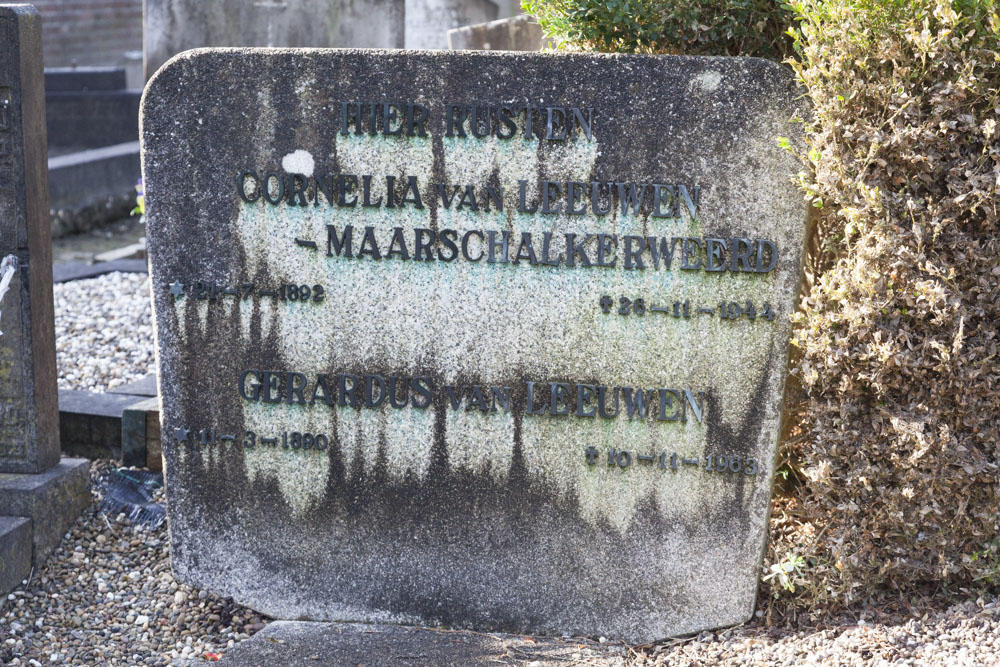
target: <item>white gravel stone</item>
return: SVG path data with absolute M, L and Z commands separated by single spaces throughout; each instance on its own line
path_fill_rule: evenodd
M 153 335 L 151 321 L 151 301 L 148 278 L 145 274 L 111 273 L 96 278 L 66 282 L 54 285 L 56 344 L 59 388 L 101 392 L 135 381 L 154 371 Z
M 173 651 L 180 646 L 189 645 L 188 659 L 203 661 L 205 652 L 219 652 L 213 648 L 241 641 L 263 628 L 267 619 L 228 600 L 210 594 L 200 597 L 198 590 L 177 582 L 171 574 L 165 525 L 154 531 L 138 529 L 127 521 L 110 523 L 97 513 L 97 491 L 91 505 L 40 569 L 36 569 L 27 584 L 0 603 L 0 665 L 54 664 L 77 665 L 164 665 L 174 662 Z M 92 464 L 92 476 L 110 467 L 106 461 Z M 83 553 L 87 558 L 81 566 L 73 565 L 73 553 Z M 109 588 L 106 578 L 112 578 L 117 595 L 111 591 L 99 595 L 100 587 Z M 174 605 L 178 591 L 183 593 L 182 602 Z M 108 538 L 99 546 L 98 535 Z

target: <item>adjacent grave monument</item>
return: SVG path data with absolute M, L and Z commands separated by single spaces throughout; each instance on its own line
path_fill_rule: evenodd
M 0 300 L 0 472 L 43 472 L 57 463 L 60 457 L 58 430 L 51 251 L 47 189 L 44 95 L 37 12 L 23 4 L 0 9 L 0 49 L 0 172 L 0 256 L 10 273 L 7 291 Z M 0 286 L 6 272 L 0 269 Z
M 517 0 L 213 0 L 144 0 L 143 37 L 145 78 L 149 78 L 172 56 L 185 50 L 202 47 L 339 47 L 444 49 L 448 47 L 447 33 L 450 29 L 510 16 L 520 10 Z
M 786 69 L 758 59 L 529 54 L 210 49 L 184 53 L 158 72 L 145 91 L 141 121 L 173 566 L 178 577 L 280 618 L 408 622 L 530 632 L 600 634 L 640 641 L 738 623 L 751 616 L 766 531 L 790 326 L 798 292 L 805 223 L 804 203 L 789 177 L 797 167 L 777 138 L 791 135 L 796 92 Z
M 0 259 L 0 443 L 0 592 L 6 592 L 28 574 L 30 564 L 40 562 L 58 543 L 62 536 L 89 501 L 87 463 L 84 459 L 60 459 L 59 428 L 56 379 L 51 250 L 47 188 L 45 116 L 39 13 L 28 4 L 0 5 Z
M 535 17 L 523 14 L 516 16 L 478 24 L 470 25 L 448 30 L 448 45 L 450 49 L 463 50 L 539 51 L 544 48 L 549 49 L 554 48 L 553 40 L 545 37 Z

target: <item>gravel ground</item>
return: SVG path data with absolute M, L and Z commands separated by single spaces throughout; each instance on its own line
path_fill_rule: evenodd
M 92 664 L 131 665 L 204 664 L 225 654 L 229 647 L 262 629 L 269 619 L 235 603 L 176 582 L 170 570 L 166 526 L 150 531 L 132 525 L 122 513 L 115 518 L 98 512 L 99 493 L 95 490 L 93 501 L 40 571 L 0 604 L 0 663 L 5 665 Z M 750 665 L 783 666 L 816 665 L 955 666 L 1000 664 L 1000 605 L 996 599 L 979 600 L 913 619 L 888 623 L 861 620 L 822 629 L 765 628 L 760 621 L 748 626 L 642 647 L 630 647 L 611 641 L 589 642 L 577 665 Z M 94 462 L 90 471 L 94 480 L 109 473 L 109 462 Z
M 1000 664 L 1000 605 L 995 598 L 955 605 L 946 610 L 901 622 L 887 623 L 863 620 L 825 629 L 786 629 L 749 626 L 718 633 L 703 633 L 697 638 L 666 643 L 649 650 L 639 664 L 685 665 L 742 665 L 791 666 L 810 665 L 911 667 L 924 666 L 994 666 Z
M 143 274 L 113 273 L 94 278 L 54 284 L 55 326 L 59 388 L 100 392 L 137 380 L 154 371 L 153 335 L 151 320 L 151 303 L 147 276 Z
M 224 652 L 231 645 L 264 627 L 267 619 L 232 602 L 176 582 L 170 568 L 166 525 L 151 531 L 134 526 L 124 515 L 106 516 L 98 511 L 99 493 L 93 491 L 93 501 L 40 570 L 0 604 L 0 665 L 72 664 L 77 665 L 162 665 L 183 659 Z M 92 481 L 108 473 L 110 465 L 107 461 L 91 464 Z

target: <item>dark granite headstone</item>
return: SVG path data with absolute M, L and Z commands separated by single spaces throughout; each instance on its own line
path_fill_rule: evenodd
M 46 141 L 40 20 L 37 12 L 30 4 L 0 5 L 0 293 L 0 329 L 0 512 L 0 595 L 5 594 L 27 574 L 25 562 L 38 569 L 91 498 L 87 487 L 89 462 L 81 459 L 60 458 L 58 398 L 56 380 L 51 248 L 46 179 Z
M 0 301 L 0 472 L 43 472 L 58 463 L 60 456 L 54 330 L 51 251 L 46 166 L 45 116 L 40 21 L 37 11 L 29 5 L 0 5 L 0 257 L 14 268 L 7 292 Z
M 481 53 L 212 49 L 185 53 L 160 70 L 147 87 L 140 113 L 173 565 L 179 578 L 281 618 L 407 622 L 522 632 L 600 634 L 641 641 L 738 623 L 752 614 L 767 525 L 790 328 L 799 285 L 806 207 L 789 177 L 798 168 L 777 137 L 791 136 L 797 93 L 785 67 L 755 59 Z

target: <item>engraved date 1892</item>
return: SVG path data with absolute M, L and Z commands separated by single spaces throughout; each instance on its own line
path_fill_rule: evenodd
M 186 284 L 176 281 L 170 285 L 170 291 L 176 299 L 186 295 L 191 299 L 217 301 L 228 295 L 245 301 L 255 294 L 264 297 L 270 297 L 281 301 L 302 302 L 312 302 L 317 303 L 323 301 L 325 297 L 325 288 L 318 284 L 313 285 L 281 284 L 276 289 L 264 289 L 253 283 L 243 283 L 233 287 L 220 286 L 204 281 L 197 281 Z

